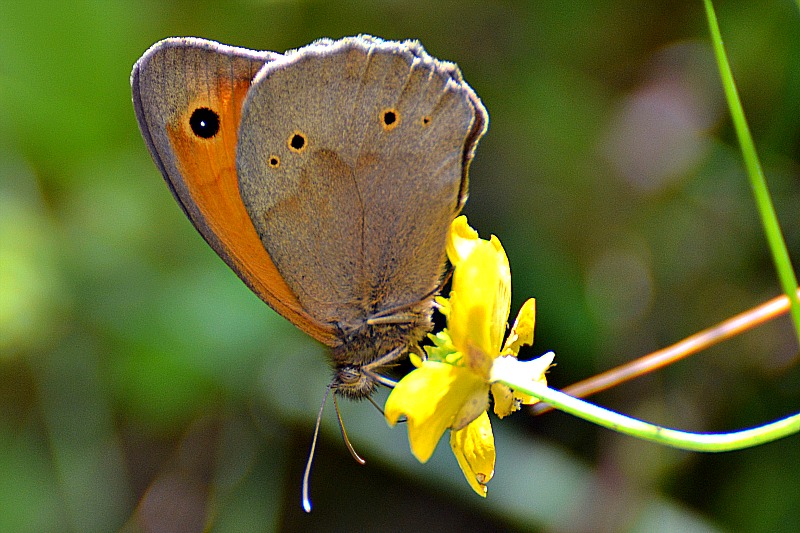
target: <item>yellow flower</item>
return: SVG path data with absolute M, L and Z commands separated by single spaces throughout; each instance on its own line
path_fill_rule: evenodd
M 393 426 L 403 414 L 407 417 L 409 440 L 412 452 L 421 463 L 428 461 L 446 428 L 451 430 L 451 447 L 466 478 L 477 494 L 486 496 L 486 483 L 493 477 L 495 458 L 494 440 L 487 411 L 490 390 L 494 400 L 494 411 L 501 418 L 519 409 L 520 405 L 535 403 L 535 398 L 515 392 L 492 379 L 492 369 L 496 359 L 510 357 L 519 365 L 525 365 L 525 375 L 534 381 L 545 382 L 544 374 L 552 361 L 552 353 L 530 362 L 520 363 L 515 360 L 520 346 L 532 344 L 535 319 L 535 303 L 532 298 L 524 303 L 509 335 L 503 343 L 510 307 L 510 270 L 507 257 L 498 239 L 483 240 L 467 223 L 466 217 L 460 216 L 452 223 L 447 242 L 447 254 L 454 267 L 451 293 L 448 299 L 437 298 L 440 309 L 447 319 L 447 328 L 436 335 L 429 335 L 434 344 L 426 347 L 427 359 L 412 356 L 416 369 L 399 381 L 387 400 L 385 410 L 387 421 Z

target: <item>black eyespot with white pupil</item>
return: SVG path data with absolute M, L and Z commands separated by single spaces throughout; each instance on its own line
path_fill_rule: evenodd
M 196 109 L 192 114 L 189 121 L 191 129 L 196 136 L 206 139 L 213 137 L 218 133 L 220 127 L 219 114 L 208 108 L 202 107 Z

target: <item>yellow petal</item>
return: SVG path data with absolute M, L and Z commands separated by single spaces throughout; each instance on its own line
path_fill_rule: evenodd
M 531 298 L 524 303 L 519 312 L 503 349 L 503 354 L 517 354 L 521 346 L 532 345 L 534 336 L 535 316 L 535 299 Z
M 461 430 L 451 432 L 450 442 L 452 450 L 468 482 L 475 492 L 481 496 L 485 497 L 487 493 L 486 483 L 493 478 L 496 454 L 490 421 L 487 413 L 483 412 L 478 418 Z
M 419 461 L 424 463 L 429 459 L 445 430 L 451 427 L 460 411 L 474 396 L 477 391 L 487 391 L 488 387 L 485 380 L 481 379 L 467 368 L 433 361 L 423 361 L 420 367 L 414 370 L 398 382 L 385 403 L 385 415 L 389 424 L 394 425 L 403 413 L 407 418 L 409 440 L 412 452 Z
M 480 239 L 477 233 L 467 225 L 466 218 L 462 216 L 455 220 L 448 235 L 447 249 L 450 260 L 455 266 L 450 297 L 447 328 L 457 349 L 464 353 L 468 351 L 468 345 L 478 349 L 488 358 L 494 358 L 499 354 L 510 307 L 510 270 L 507 257 L 498 239 L 493 235 L 489 241 Z
M 446 244 L 446 249 L 448 257 L 451 263 L 456 266 L 467 256 L 471 253 L 472 250 L 479 240 L 478 233 L 468 225 L 467 218 L 464 214 L 454 219 L 451 225 Z
M 492 344 L 494 356 L 498 356 L 505 335 L 510 312 L 511 296 L 511 278 L 510 267 L 507 256 L 498 238 L 492 235 L 489 243 L 492 247 L 493 263 L 491 269 L 485 269 L 484 273 L 487 277 L 490 273 L 497 276 L 492 281 L 495 285 L 495 293 L 491 317 L 492 337 Z
M 491 391 L 493 399 L 493 409 L 496 415 L 501 419 L 518 410 L 520 401 L 514 401 L 517 400 L 517 396 L 510 388 L 503 384 L 499 383 L 491 383 Z
M 468 396 L 464 399 L 462 404 L 452 421 L 450 428 L 454 430 L 460 430 L 472 422 L 483 413 L 485 413 L 488 407 L 489 383 L 481 379 L 472 389 Z
M 456 352 L 460 358 L 462 366 L 467 366 L 475 373 L 485 379 L 488 383 L 491 367 L 495 358 L 489 354 L 472 342 L 472 339 L 468 338 L 464 343 L 464 352 Z

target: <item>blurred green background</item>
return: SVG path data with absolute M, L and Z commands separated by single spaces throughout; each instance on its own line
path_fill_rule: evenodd
M 418 465 L 409 454 L 405 428 L 389 429 L 372 405 L 342 402 L 343 415 L 355 447 L 369 461 L 362 468 L 352 461 L 341 442 L 332 409 L 328 408 L 312 477 L 313 513 L 302 514 L 299 487 L 315 417 L 329 374 L 323 349 L 259 301 L 208 248 L 173 201 L 139 134 L 131 105 L 129 75 L 133 63 L 152 43 L 166 36 L 200 36 L 250 48 L 283 51 L 319 38 L 368 33 L 391 39 L 418 38 L 433 56 L 457 62 L 491 114 L 490 128 L 471 167 L 470 221 L 485 237 L 494 232 L 507 248 L 513 273 L 514 311 L 527 296 L 538 298 L 537 343 L 522 356 L 557 351 L 551 382 L 557 388 L 660 348 L 780 293 L 723 101 L 701 2 L 514 1 L 336 2 L 243 0 L 238 2 L 0 1 L 0 532 L 200 531 L 207 522 L 213 531 L 483 531 L 797 531 L 800 527 L 800 442 L 797 436 L 750 450 L 716 455 L 679 452 L 617 435 L 559 413 L 535 417 L 522 413 L 495 425 L 499 464 L 485 501 L 470 491 L 444 441 L 428 465 Z M 798 347 L 785 317 L 681 363 L 595 398 L 602 405 L 661 424 L 693 431 L 729 431 L 785 416 L 800 407 Z M 732 66 L 796 268 L 800 263 L 800 17 L 794 1 L 726 1 L 717 7 Z

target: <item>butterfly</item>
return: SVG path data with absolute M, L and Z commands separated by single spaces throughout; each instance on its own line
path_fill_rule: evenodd
M 329 347 L 334 374 L 331 389 L 354 400 L 370 396 L 379 383 L 391 383 L 382 375 L 387 366 L 415 347 L 432 327 L 433 298 L 440 288 L 446 268 L 445 243 L 449 226 L 467 199 L 468 168 L 478 142 L 488 126 L 488 114 L 454 64 L 433 59 L 417 41 L 386 41 L 368 35 L 335 40 L 323 39 L 283 54 L 237 48 L 198 38 L 170 38 L 154 44 L 135 65 L 131 77 L 134 108 L 143 138 L 173 195 L 198 232 L 255 294 L 303 331 Z

